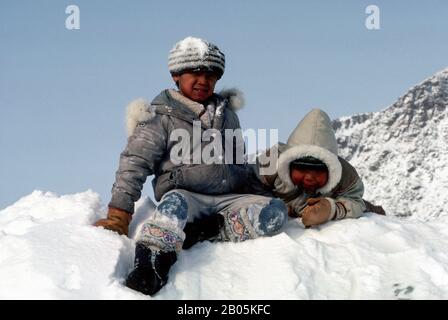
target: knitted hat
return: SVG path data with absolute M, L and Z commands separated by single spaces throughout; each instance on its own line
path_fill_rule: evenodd
M 218 75 L 218 79 L 220 79 L 224 72 L 225 66 L 225 55 L 221 52 L 217 46 L 202 39 L 191 37 L 187 37 L 177 43 L 169 53 L 169 61 L 168 65 L 170 73 L 173 75 L 179 75 L 185 72 L 206 71 L 213 72 Z

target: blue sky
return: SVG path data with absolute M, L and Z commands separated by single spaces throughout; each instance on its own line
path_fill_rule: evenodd
M 313 107 L 321 107 L 333 118 L 356 113 L 379 111 L 392 103 L 410 87 L 436 72 L 448 66 L 448 1 L 263 1 L 257 0 L 225 1 L 127 1 L 24 1 L 0 0 L 0 210 L 36 189 L 64 194 L 81 192 L 90 189 L 100 194 L 104 204 L 108 203 L 120 153 L 125 145 L 124 110 L 128 102 L 138 97 L 152 99 L 159 91 L 173 86 L 167 67 L 167 54 L 175 43 L 187 36 L 201 37 L 217 44 L 226 55 L 226 71 L 217 88 L 238 86 L 246 95 L 246 107 L 239 114 L 243 128 L 278 128 L 280 140 L 284 141 L 300 119 Z M 365 26 L 366 6 L 376 4 L 380 10 L 380 30 L 368 30 Z M 67 30 L 65 7 L 74 4 L 80 8 L 80 30 Z M 147 182 L 143 194 L 152 196 L 152 191 Z

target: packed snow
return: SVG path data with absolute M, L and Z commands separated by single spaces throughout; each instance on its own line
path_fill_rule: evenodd
M 177 262 L 171 270 L 168 284 L 153 298 L 131 290 L 122 284 L 132 267 L 135 243 L 134 236 L 143 222 L 153 211 L 154 205 L 148 196 L 135 204 L 137 209 L 130 227 L 130 238 L 90 225 L 96 220 L 106 215 L 106 208 L 97 194 L 89 190 L 83 193 L 59 196 L 53 193 L 36 191 L 0 211 L 0 299 L 448 299 L 448 216 L 427 222 L 369 213 L 358 219 L 330 222 L 317 228 L 305 229 L 298 219 L 290 220 L 285 232 L 271 238 L 260 238 L 240 243 L 200 243 L 181 253 Z

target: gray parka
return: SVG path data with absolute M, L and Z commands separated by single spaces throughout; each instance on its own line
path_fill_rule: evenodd
M 275 147 L 278 154 L 277 172 L 269 175 L 259 174 L 261 182 L 271 187 L 276 195 L 285 201 L 292 216 L 300 216 L 302 211 L 307 205 L 306 201 L 311 197 L 323 197 L 330 201 L 332 209 L 330 219 L 357 218 L 363 213 L 366 207 L 362 197 L 365 190 L 361 179 L 354 168 L 345 160 L 337 155 L 337 143 L 330 119 L 326 113 L 319 109 L 313 109 L 302 120 L 291 134 L 286 144 L 280 144 Z M 326 164 L 329 172 L 328 183 L 318 190 L 316 195 L 308 195 L 292 183 L 290 175 L 290 162 L 305 156 L 313 156 Z M 267 161 L 262 159 L 262 163 Z
M 129 139 L 125 150 L 121 153 L 119 166 L 112 189 L 112 198 L 108 206 L 121 209 L 131 213 L 134 213 L 134 202 L 140 198 L 142 188 L 148 176 L 154 175 L 153 186 L 156 200 L 159 201 L 164 194 L 173 189 L 184 189 L 190 191 L 212 195 L 230 193 L 236 193 L 242 190 L 247 176 L 253 174 L 244 164 L 174 164 L 170 157 L 171 150 L 178 141 L 170 141 L 171 133 L 176 129 L 184 129 L 191 136 L 190 147 L 190 156 L 198 145 L 193 143 L 193 121 L 201 121 L 202 130 L 214 128 L 222 134 L 222 148 L 224 153 L 226 146 L 224 134 L 224 129 L 239 129 L 240 125 L 238 117 L 234 111 L 242 106 L 242 96 L 238 90 L 228 90 L 220 95 L 214 94 L 211 101 L 216 111 L 212 121 L 205 122 L 200 120 L 201 110 L 203 106 L 183 96 L 175 90 L 163 90 L 150 104 L 142 100 L 133 101 L 128 108 L 127 121 Z M 201 140 L 201 150 L 209 143 Z

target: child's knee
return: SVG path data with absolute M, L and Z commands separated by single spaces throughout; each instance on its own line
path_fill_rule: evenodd
M 166 216 L 170 218 L 175 218 L 181 221 L 187 220 L 188 214 L 188 204 L 186 198 L 181 191 L 175 190 L 169 192 L 164 195 L 160 204 L 158 205 L 157 209 L 161 214 Z
M 273 235 L 281 231 L 281 230 L 286 223 L 288 218 L 287 208 L 283 201 L 279 199 L 272 199 L 260 212 L 258 219 L 259 224 L 257 228 L 261 236 L 268 236 Z

